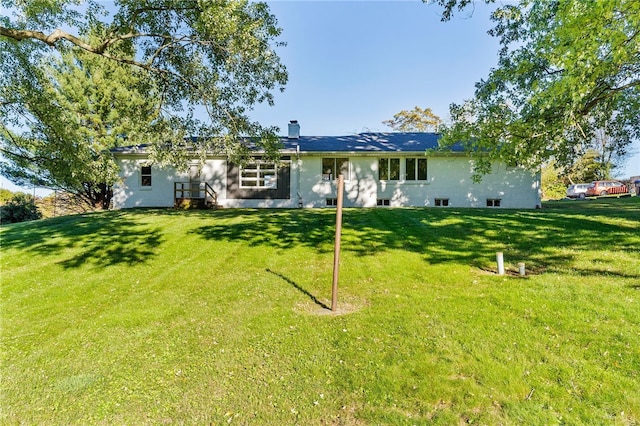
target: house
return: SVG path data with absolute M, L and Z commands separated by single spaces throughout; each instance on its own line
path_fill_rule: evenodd
M 337 175 L 344 174 L 344 207 L 452 207 L 535 208 L 540 206 L 540 174 L 516 167 L 495 163 L 491 172 L 478 183 L 472 181 L 472 161 L 461 147 L 455 147 L 449 152 L 443 153 L 428 151 L 437 148 L 439 135 L 434 133 L 366 133 L 344 136 L 301 136 L 299 123 L 292 121 L 289 125 L 289 135 L 282 138 L 281 163 L 277 166 L 263 160 L 259 151 L 254 151 L 253 162 L 244 167 L 229 163 L 226 158 L 212 156 L 203 163 L 193 162 L 188 172 L 180 173 L 175 168 L 164 168 L 148 163 L 144 147 L 117 148 L 113 151 L 120 169 L 121 182 L 114 187 L 113 208 L 152 207 L 169 207 L 188 201 L 228 208 L 315 208 L 336 206 L 337 196 Z

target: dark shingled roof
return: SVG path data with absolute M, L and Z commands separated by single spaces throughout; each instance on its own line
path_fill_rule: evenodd
M 298 139 L 281 138 L 285 151 L 295 151 L 298 144 L 302 153 L 325 152 L 365 153 L 380 152 L 410 152 L 423 153 L 428 149 L 437 149 L 440 135 L 433 133 L 408 133 L 363 133 L 345 136 L 302 136 Z
M 301 153 L 348 153 L 352 154 L 363 153 L 416 153 L 423 154 L 426 150 L 438 148 L 438 140 L 441 136 L 435 133 L 415 132 L 391 132 L 387 133 L 365 133 L 343 136 L 301 136 L 297 138 L 280 137 L 283 147 L 282 151 L 286 153 L 295 153 L 298 146 Z M 122 147 L 111 149 L 115 153 L 144 153 L 146 144 L 134 147 Z M 461 144 L 456 144 L 449 150 L 453 152 L 464 152 Z M 255 148 L 255 145 L 249 147 Z

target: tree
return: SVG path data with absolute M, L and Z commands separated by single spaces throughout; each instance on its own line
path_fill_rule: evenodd
M 542 199 L 556 199 L 565 198 L 567 191 L 567 185 L 561 175 L 561 171 L 556 166 L 553 160 L 541 166 L 541 185 Z
M 117 10 L 111 15 L 97 0 L 90 0 L 77 7 L 78 1 L 37 2 L 1 0 L 2 6 L 12 11 L 12 15 L 0 17 L 1 64 L 3 69 L 0 79 L 2 117 L 25 106 L 9 96 L 14 87 L 15 79 L 7 70 L 19 70 L 25 75 L 38 74 L 40 66 L 47 61 L 51 51 L 62 53 L 80 50 L 106 59 L 137 68 L 158 92 L 160 103 L 156 113 L 171 124 L 171 133 L 161 126 L 149 142 L 154 143 L 156 159 L 177 161 L 186 136 L 199 135 L 190 144 L 190 148 L 201 152 L 212 151 L 239 158 L 247 154 L 241 142 L 241 136 L 256 136 L 269 155 L 277 156 L 276 128 L 262 126 L 250 120 L 248 113 L 257 103 L 273 103 L 273 91 L 284 87 L 287 79 L 286 70 L 273 50 L 281 31 L 265 3 L 236 0 L 203 1 L 193 0 L 159 0 L 154 2 L 134 0 L 115 0 Z M 15 127 L 15 123 L 3 119 L 5 127 Z M 206 118 L 197 118 L 200 113 Z
M 1 164 L 3 174 L 19 184 L 30 184 L 59 189 L 72 193 L 93 208 L 108 208 L 112 197 L 112 186 L 118 178 L 117 166 L 109 150 L 119 145 L 145 143 L 161 132 L 169 133 L 170 125 L 157 110 L 161 102 L 158 91 L 140 70 L 134 67 L 81 51 L 64 51 L 59 58 L 49 58 L 54 64 L 41 64 L 37 69 L 29 70 L 28 60 L 21 55 L 24 51 L 17 49 L 13 60 L 21 61 L 22 65 L 12 77 L 12 91 L 3 96 L 15 108 L 7 108 L 9 118 L 20 130 L 15 132 L 4 126 L 0 129 L 0 151 L 5 159 Z M 128 52 L 118 52 L 123 58 Z M 128 45 L 129 55 L 134 56 Z
M 611 173 L 610 162 L 603 160 L 602 154 L 591 148 L 578 158 L 569 166 L 561 167 L 552 159 L 541 166 L 541 181 L 543 198 L 550 199 L 557 199 L 565 196 L 566 192 L 566 187 L 571 184 L 582 183 L 588 183 L 597 180 L 606 180 L 611 179 Z
M 0 223 L 14 223 L 32 220 L 36 220 L 41 218 L 41 215 L 34 202 L 33 196 L 20 192 L 18 192 L 13 194 L 11 199 L 0 207 Z
M 591 149 L 586 150 L 585 155 L 593 150 L 597 153 L 597 157 L 601 166 L 601 173 L 596 179 L 610 179 L 615 170 L 620 167 L 627 150 L 619 148 L 625 148 L 632 142 L 629 140 L 624 143 L 619 143 L 626 135 L 619 135 L 615 136 L 615 132 L 605 129 L 597 129 L 595 133 Z
M 393 119 L 383 121 L 382 123 L 392 128 L 393 130 L 403 132 L 425 132 L 431 130 L 437 132 L 440 125 L 443 123 L 440 117 L 434 114 L 430 108 L 421 108 L 417 106 L 414 109 L 409 111 L 403 110 L 394 115 Z
M 600 159 L 602 158 L 598 152 L 594 150 L 588 150 L 569 167 L 567 167 L 563 174 L 567 184 L 572 183 L 581 183 L 590 182 L 596 180 L 603 180 L 611 178 L 610 168 L 608 164 Z
M 592 147 L 597 132 L 604 131 L 610 139 L 609 150 L 622 157 L 632 140 L 640 135 L 640 6 L 640 2 L 633 0 L 614 0 L 598 2 L 522 0 L 518 5 L 509 4 L 495 9 L 491 17 L 497 24 L 489 33 L 501 40 L 498 67 L 491 70 L 488 77 L 476 84 L 475 97 L 459 105 L 451 104 L 451 122 L 443 131 L 442 146 L 447 147 L 459 141 L 475 156 L 476 177 L 489 172 L 492 160 L 498 159 L 535 169 L 552 157 L 561 167 L 570 164 Z M 455 8 L 462 9 L 473 0 L 436 0 L 444 9 L 443 20 L 449 19 Z
M 13 193 L 9 190 L 4 188 L 0 188 L 0 205 L 3 205 L 7 203 L 13 197 Z

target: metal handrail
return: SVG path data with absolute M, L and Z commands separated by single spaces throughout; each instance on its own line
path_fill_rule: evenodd
M 211 197 L 213 205 L 217 207 L 217 194 L 215 190 L 210 186 L 208 182 L 205 182 L 205 201 L 208 194 Z
M 192 181 L 188 182 L 174 182 L 174 200 L 183 199 L 204 199 L 206 203 L 209 196 L 213 205 L 217 205 L 217 193 L 208 182 L 199 182 Z M 200 196 L 201 193 L 205 193 L 203 197 Z

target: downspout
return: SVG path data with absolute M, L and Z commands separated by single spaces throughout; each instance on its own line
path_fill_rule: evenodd
M 301 167 L 300 148 L 298 143 L 296 146 L 296 162 L 297 184 L 297 192 L 298 204 L 298 208 L 302 208 L 303 206 L 303 201 L 301 191 Z

